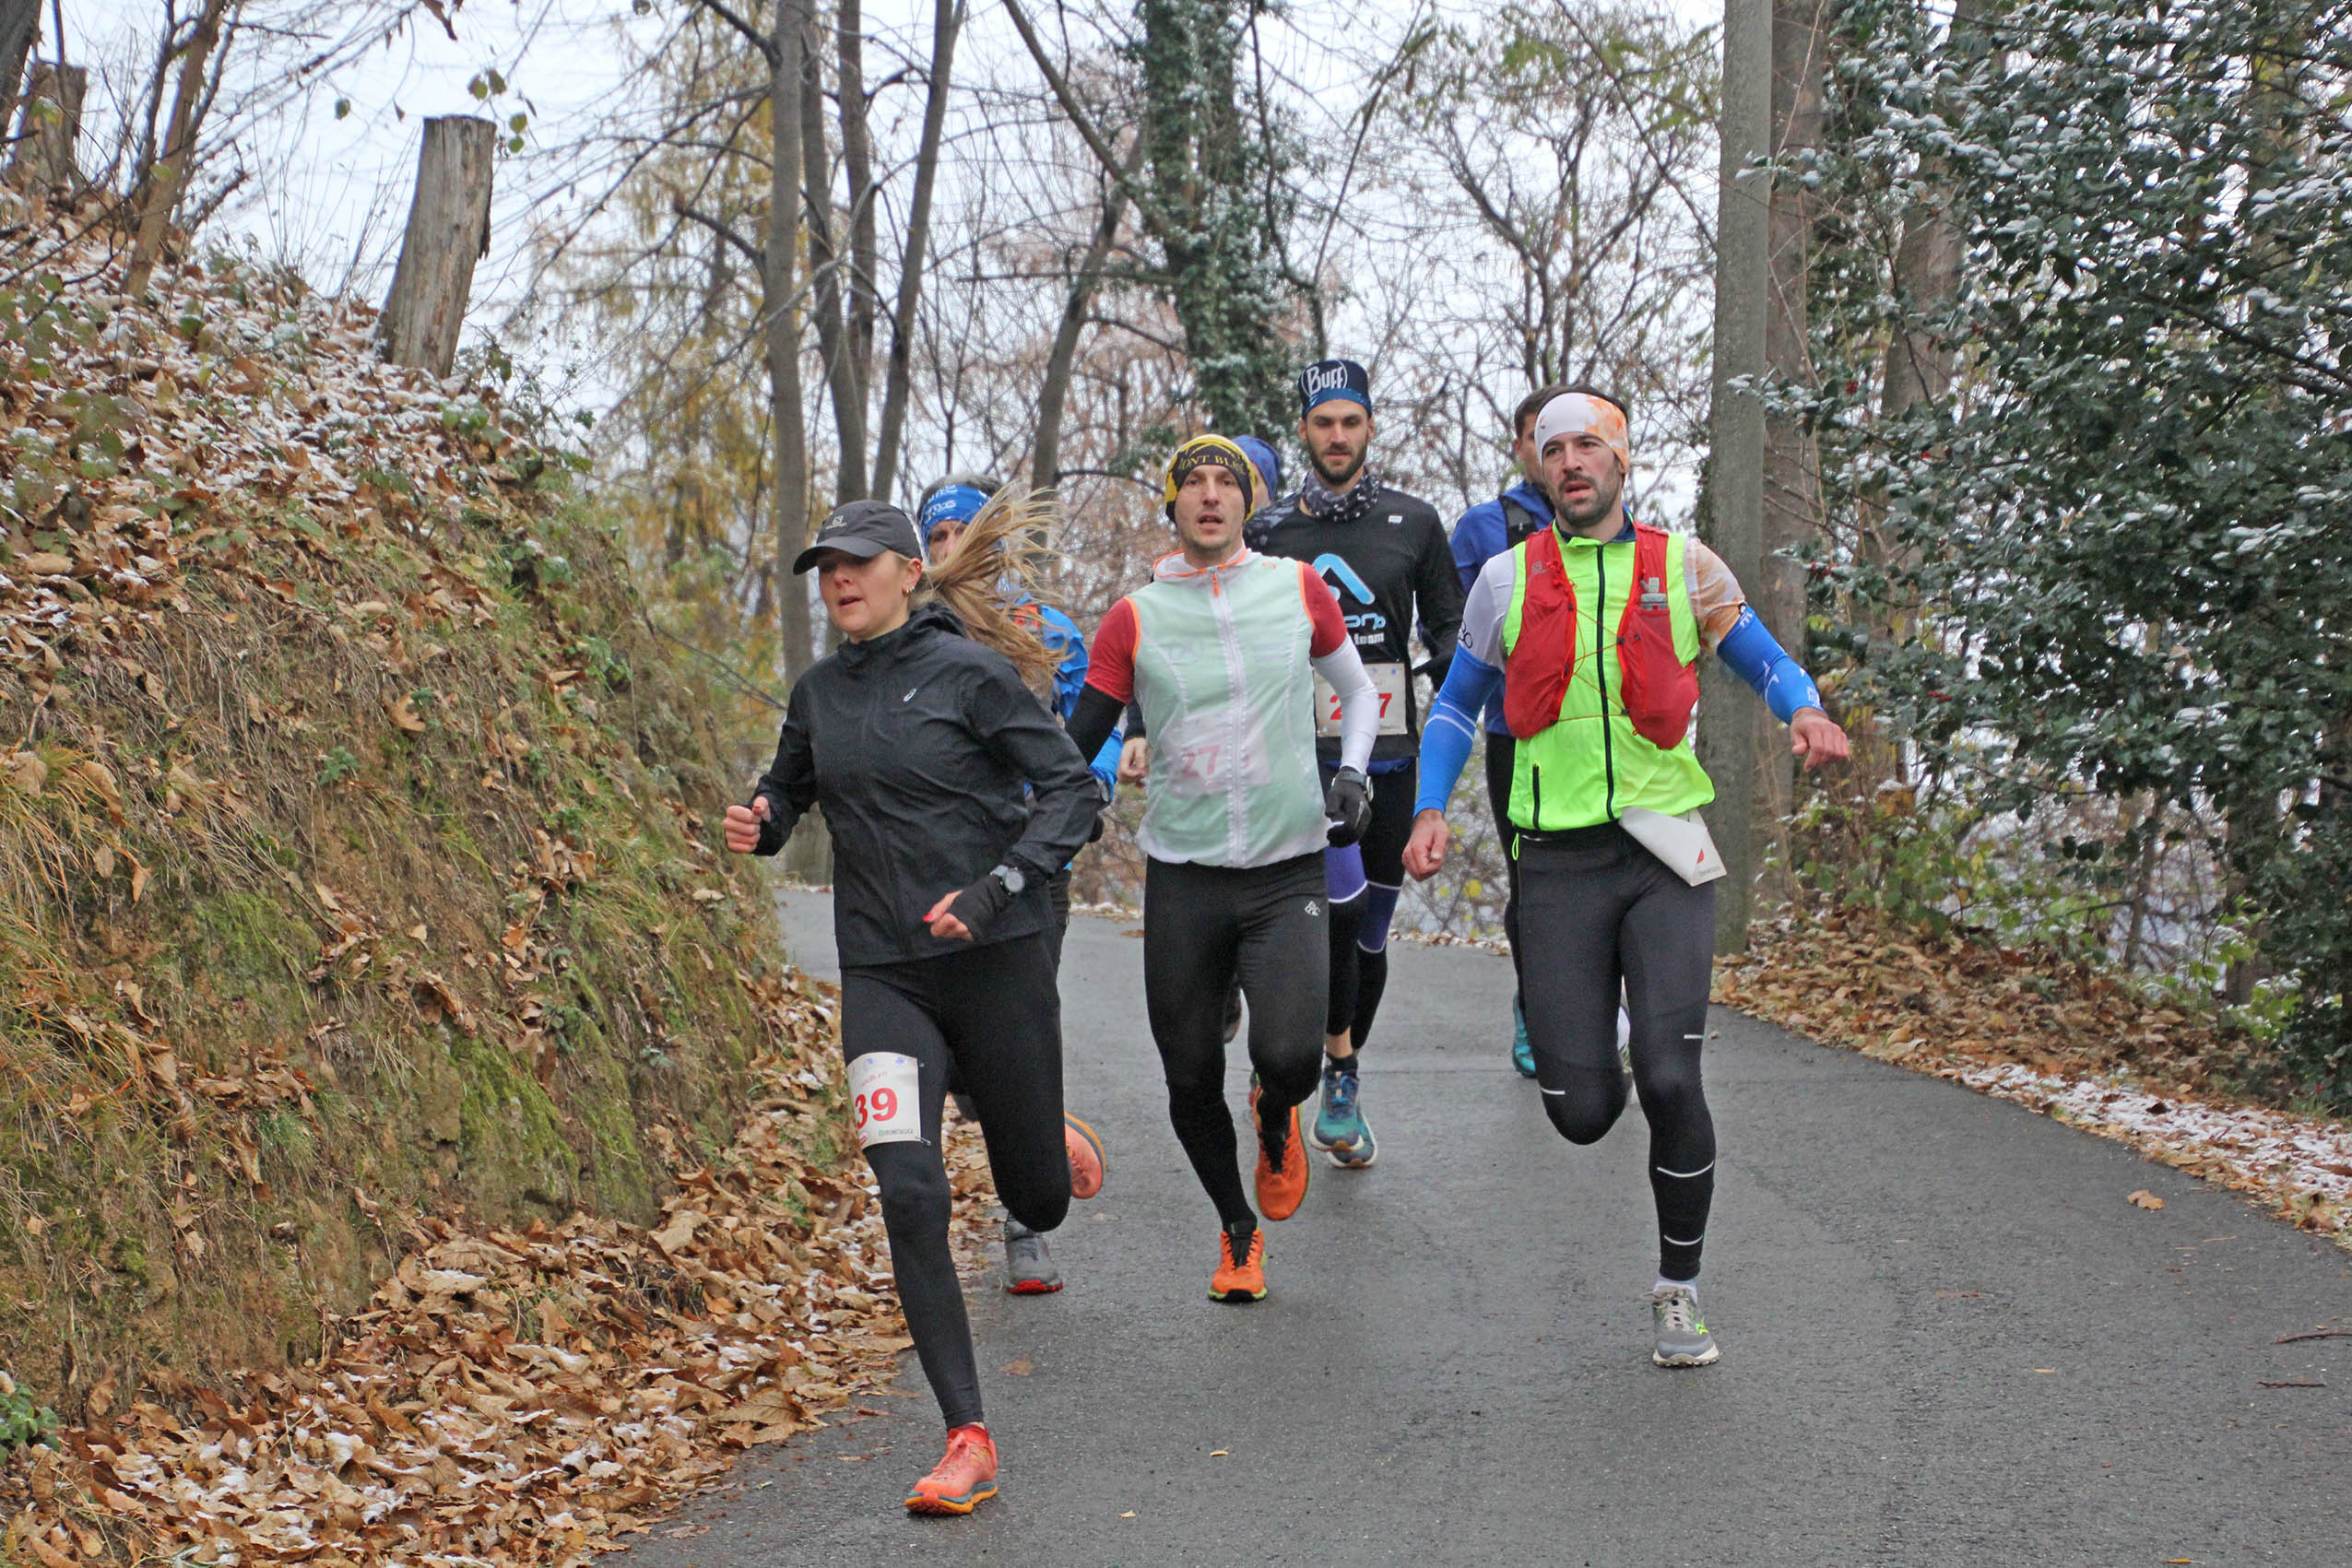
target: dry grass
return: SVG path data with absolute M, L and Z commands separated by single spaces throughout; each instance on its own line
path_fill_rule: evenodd
M 156 304 L 124 301 L 95 262 L 31 325 L 24 295 L 0 329 L 0 1365 L 73 1420 L 99 1390 L 302 1364 L 319 1355 L 325 1315 L 356 1308 L 412 1244 L 414 1216 L 428 1211 L 490 1224 L 560 1223 L 580 1208 L 642 1222 L 672 1193 L 671 1144 L 688 1164 L 734 1136 L 756 1052 L 784 1048 L 769 996 L 782 960 L 768 902 L 715 848 L 722 792 L 706 702 L 644 626 L 620 552 L 493 386 L 446 386 L 372 361 L 366 316 L 246 267 L 166 269 Z

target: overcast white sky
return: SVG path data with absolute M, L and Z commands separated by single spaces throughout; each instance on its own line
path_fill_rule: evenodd
M 230 57 L 232 88 L 282 95 L 280 110 L 237 137 L 250 166 L 248 182 L 214 221 L 215 236 L 247 238 L 269 258 L 295 263 L 315 285 L 379 297 L 386 285 L 409 195 L 423 118 L 460 113 L 529 114 L 525 153 L 502 162 L 490 250 L 477 274 L 473 326 L 495 324 L 527 285 L 533 218 L 548 204 L 578 199 L 590 182 L 571 183 L 576 147 L 632 102 L 628 42 L 655 40 L 682 0 L 659 0 L 641 17 L 628 0 L 470 0 L 452 12 L 455 40 L 424 12 L 291 93 L 290 66 L 340 36 L 371 0 L 327 0 L 351 9 L 319 40 L 239 38 Z M 1341 119 L 1361 100 L 1363 80 L 1413 15 L 1416 0 L 1294 0 L 1265 42 L 1304 100 L 1296 106 L 1306 117 Z M 94 69 L 86 146 L 97 150 L 151 67 L 144 57 L 160 27 L 164 0 L 79 0 L 65 8 L 66 55 Z M 1026 82 L 1032 70 L 994 0 L 975 0 L 957 63 L 961 82 L 983 81 L 998 65 Z M 879 57 L 896 43 L 918 51 L 928 36 L 930 0 L 868 0 L 866 18 Z M 1694 22 L 1720 18 L 1720 0 L 1668 0 Z M 280 0 L 246 0 L 244 15 L 266 23 L 293 9 Z M 505 78 L 507 90 L 483 103 L 468 85 L 490 70 Z M 890 88 L 905 101 L 882 112 L 919 112 L 917 85 Z M 597 403 L 592 370 L 572 395 Z M 891 68 L 877 57 L 868 68 L 876 82 Z M 561 361 L 563 346 L 546 344 L 540 353 Z

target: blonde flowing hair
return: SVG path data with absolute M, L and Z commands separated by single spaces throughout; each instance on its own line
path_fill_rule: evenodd
M 970 637 L 1011 658 L 1027 683 L 1049 689 L 1058 658 L 1040 639 L 1035 614 L 1021 615 L 1017 609 L 1054 557 L 1047 542 L 1061 522 L 1060 503 L 1053 491 L 1009 484 L 998 489 L 966 526 L 947 563 L 926 570 L 914 595 L 917 604 L 939 601 L 956 616 Z

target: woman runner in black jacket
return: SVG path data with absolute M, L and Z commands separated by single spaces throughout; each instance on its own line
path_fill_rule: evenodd
M 1062 1112 L 1061 1050 L 1047 880 L 1087 843 L 1101 799 L 1082 755 L 1027 686 L 1016 658 L 1050 670 L 1052 655 L 1006 614 L 997 583 L 1022 553 L 1018 540 L 969 536 L 933 592 L 918 592 L 925 571 L 912 521 L 890 504 L 859 501 L 835 511 L 795 564 L 795 573 L 819 569 L 823 601 L 845 643 L 810 668 L 792 690 L 774 760 L 749 805 L 728 808 L 726 842 L 737 853 L 775 854 L 810 805 L 821 803 L 835 854 L 835 934 L 843 976 L 841 1030 L 860 1144 L 879 1181 L 897 1287 L 915 1345 L 950 1429 L 944 1459 L 911 1489 L 905 1505 L 916 1513 L 964 1514 L 997 1491 L 997 1453 L 983 1421 L 974 1350 L 948 1239 L 951 1197 L 940 1153 L 944 1095 L 951 1075 L 975 1103 L 999 1200 L 1024 1226 L 1048 1232 L 1062 1222 L 1076 1181 L 1081 1197 L 1100 1186 L 1100 1146 Z

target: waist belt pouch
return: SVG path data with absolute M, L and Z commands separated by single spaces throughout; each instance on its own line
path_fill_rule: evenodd
M 1726 876 L 1727 870 L 1704 820 L 1696 809 L 1677 817 L 1641 808 L 1629 808 L 1621 814 L 1618 821 L 1627 834 L 1689 885 L 1699 886 Z

